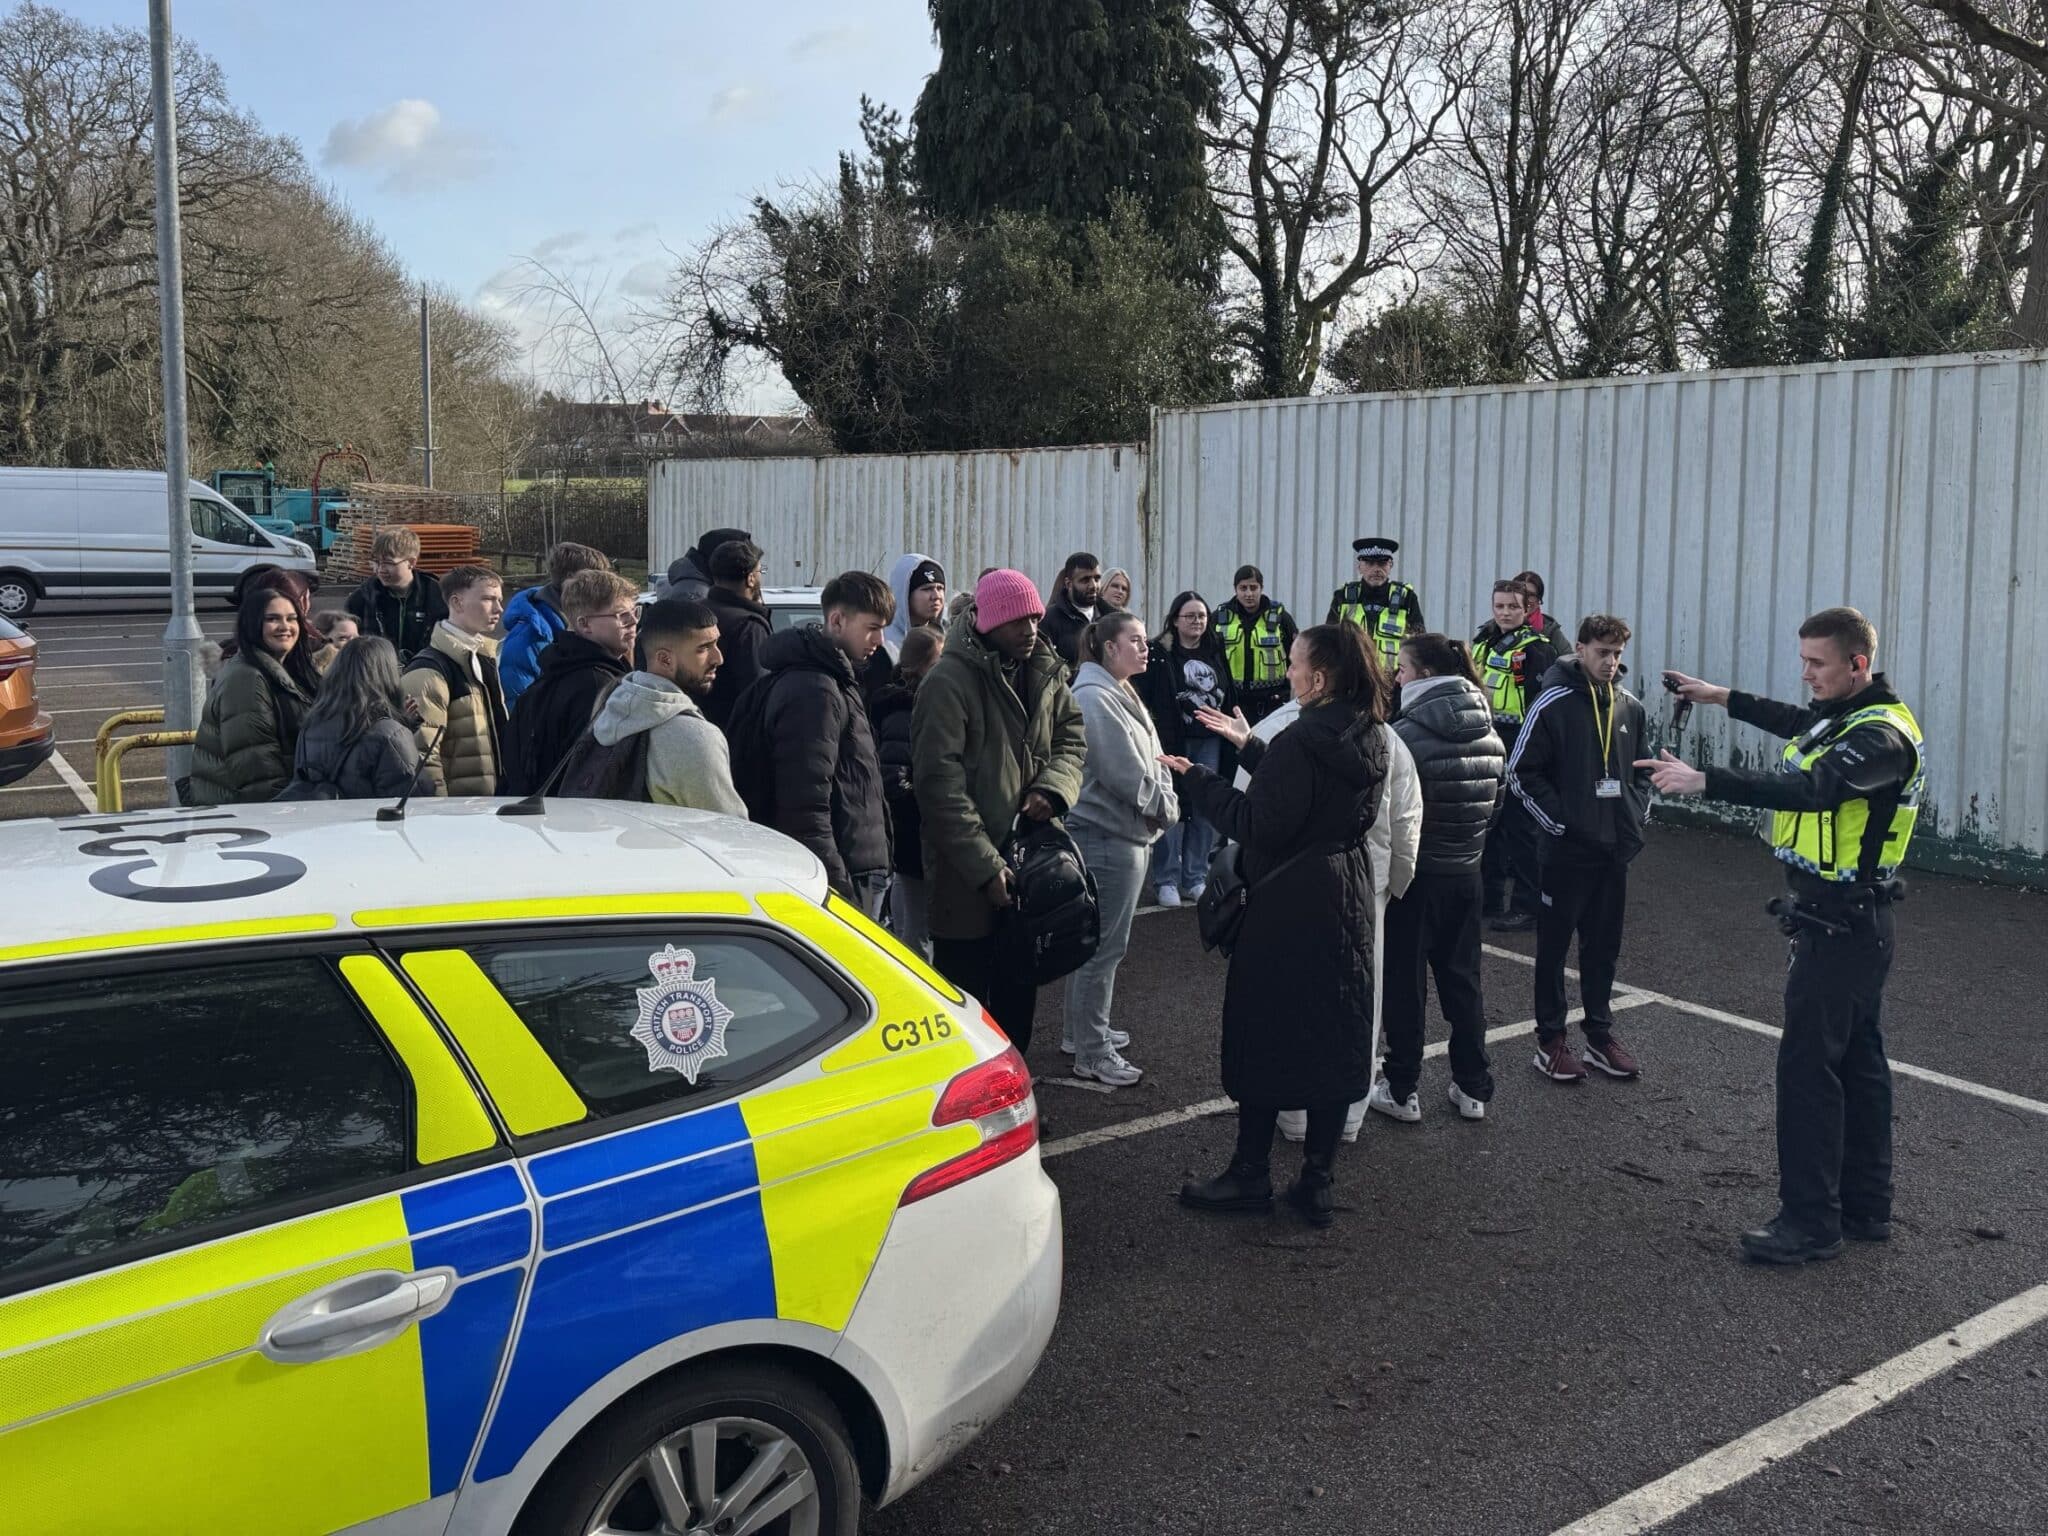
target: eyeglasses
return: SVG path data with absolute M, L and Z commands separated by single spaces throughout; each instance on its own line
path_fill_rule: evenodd
M 636 629 L 638 624 L 637 612 L 629 611 L 611 613 L 603 616 L 619 624 L 621 628 L 630 629 Z

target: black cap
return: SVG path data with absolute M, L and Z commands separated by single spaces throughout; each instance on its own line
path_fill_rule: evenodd
M 946 579 L 943 567 L 935 560 L 925 559 L 911 574 L 906 586 L 906 591 L 912 593 L 933 586 L 944 587 Z
M 1399 546 L 1395 540 L 1382 536 L 1371 536 L 1354 540 L 1354 550 L 1360 559 L 1390 559 L 1398 552 Z
M 697 553 L 707 561 L 719 546 L 728 542 L 751 542 L 752 536 L 750 532 L 741 529 L 721 528 L 706 532 L 696 546 Z

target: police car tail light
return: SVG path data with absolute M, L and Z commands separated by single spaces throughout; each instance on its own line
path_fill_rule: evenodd
M 910 1183 L 899 1203 L 906 1205 L 946 1190 L 1013 1160 L 1030 1150 L 1038 1142 L 1038 1119 L 1030 1072 L 1014 1048 L 955 1077 L 943 1092 L 931 1118 L 935 1128 L 970 1121 L 983 1133 L 981 1145 L 924 1173 Z

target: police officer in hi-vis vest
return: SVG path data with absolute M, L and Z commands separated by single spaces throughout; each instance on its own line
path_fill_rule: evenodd
M 1380 535 L 1354 540 L 1358 578 L 1334 592 L 1325 623 L 1349 622 L 1365 628 L 1389 676 L 1398 664 L 1400 646 L 1406 635 L 1425 632 L 1427 627 L 1415 591 L 1407 584 L 1391 580 L 1393 559 L 1400 546 L 1393 540 Z
M 1234 597 L 1213 611 L 1211 623 L 1226 658 L 1244 715 L 1255 725 L 1290 697 L 1286 672 L 1298 625 L 1282 604 L 1264 594 L 1264 576 L 1256 566 L 1243 565 L 1234 576 Z
M 1535 593 L 1518 577 L 1495 582 L 1491 602 L 1492 619 L 1475 633 L 1471 647 L 1472 658 L 1507 755 L 1512 756 L 1527 710 L 1558 657 L 1558 648 L 1528 620 Z M 1483 851 L 1484 909 L 1494 931 L 1526 931 L 1535 927 L 1538 910 L 1537 829 L 1518 797 L 1508 794 L 1489 834 Z
M 1666 795 L 1697 795 L 1770 810 L 1773 853 L 1785 866 L 1790 895 L 1771 904 L 1792 943 L 1777 1073 L 1778 1215 L 1764 1227 L 1741 1234 L 1741 1247 L 1755 1261 L 1790 1265 L 1837 1256 L 1844 1237 L 1878 1243 L 1889 1238 L 1893 1190 L 1891 1078 L 1881 1031 L 1882 992 L 1894 954 L 1892 906 L 1905 892 L 1894 876 L 1908 848 L 1926 783 L 1921 731 L 1913 716 L 1874 665 L 1877 631 L 1859 611 L 1841 606 L 1816 613 L 1799 628 L 1802 676 L 1814 702 L 1807 708 L 1774 702 L 1670 672 L 1669 684 L 1686 701 L 1724 705 L 1733 717 L 1789 740 L 1778 771 L 1691 767 L 1666 752 L 1650 766 L 1655 787 Z

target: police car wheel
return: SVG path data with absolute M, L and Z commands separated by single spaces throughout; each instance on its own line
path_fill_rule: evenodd
M 625 1536 L 674 1531 L 689 1536 L 856 1536 L 860 1511 L 860 1479 L 843 1416 L 826 1393 L 794 1373 L 766 1365 L 733 1364 L 691 1373 L 619 1406 L 585 1432 L 542 1484 L 518 1526 L 519 1536 Z

